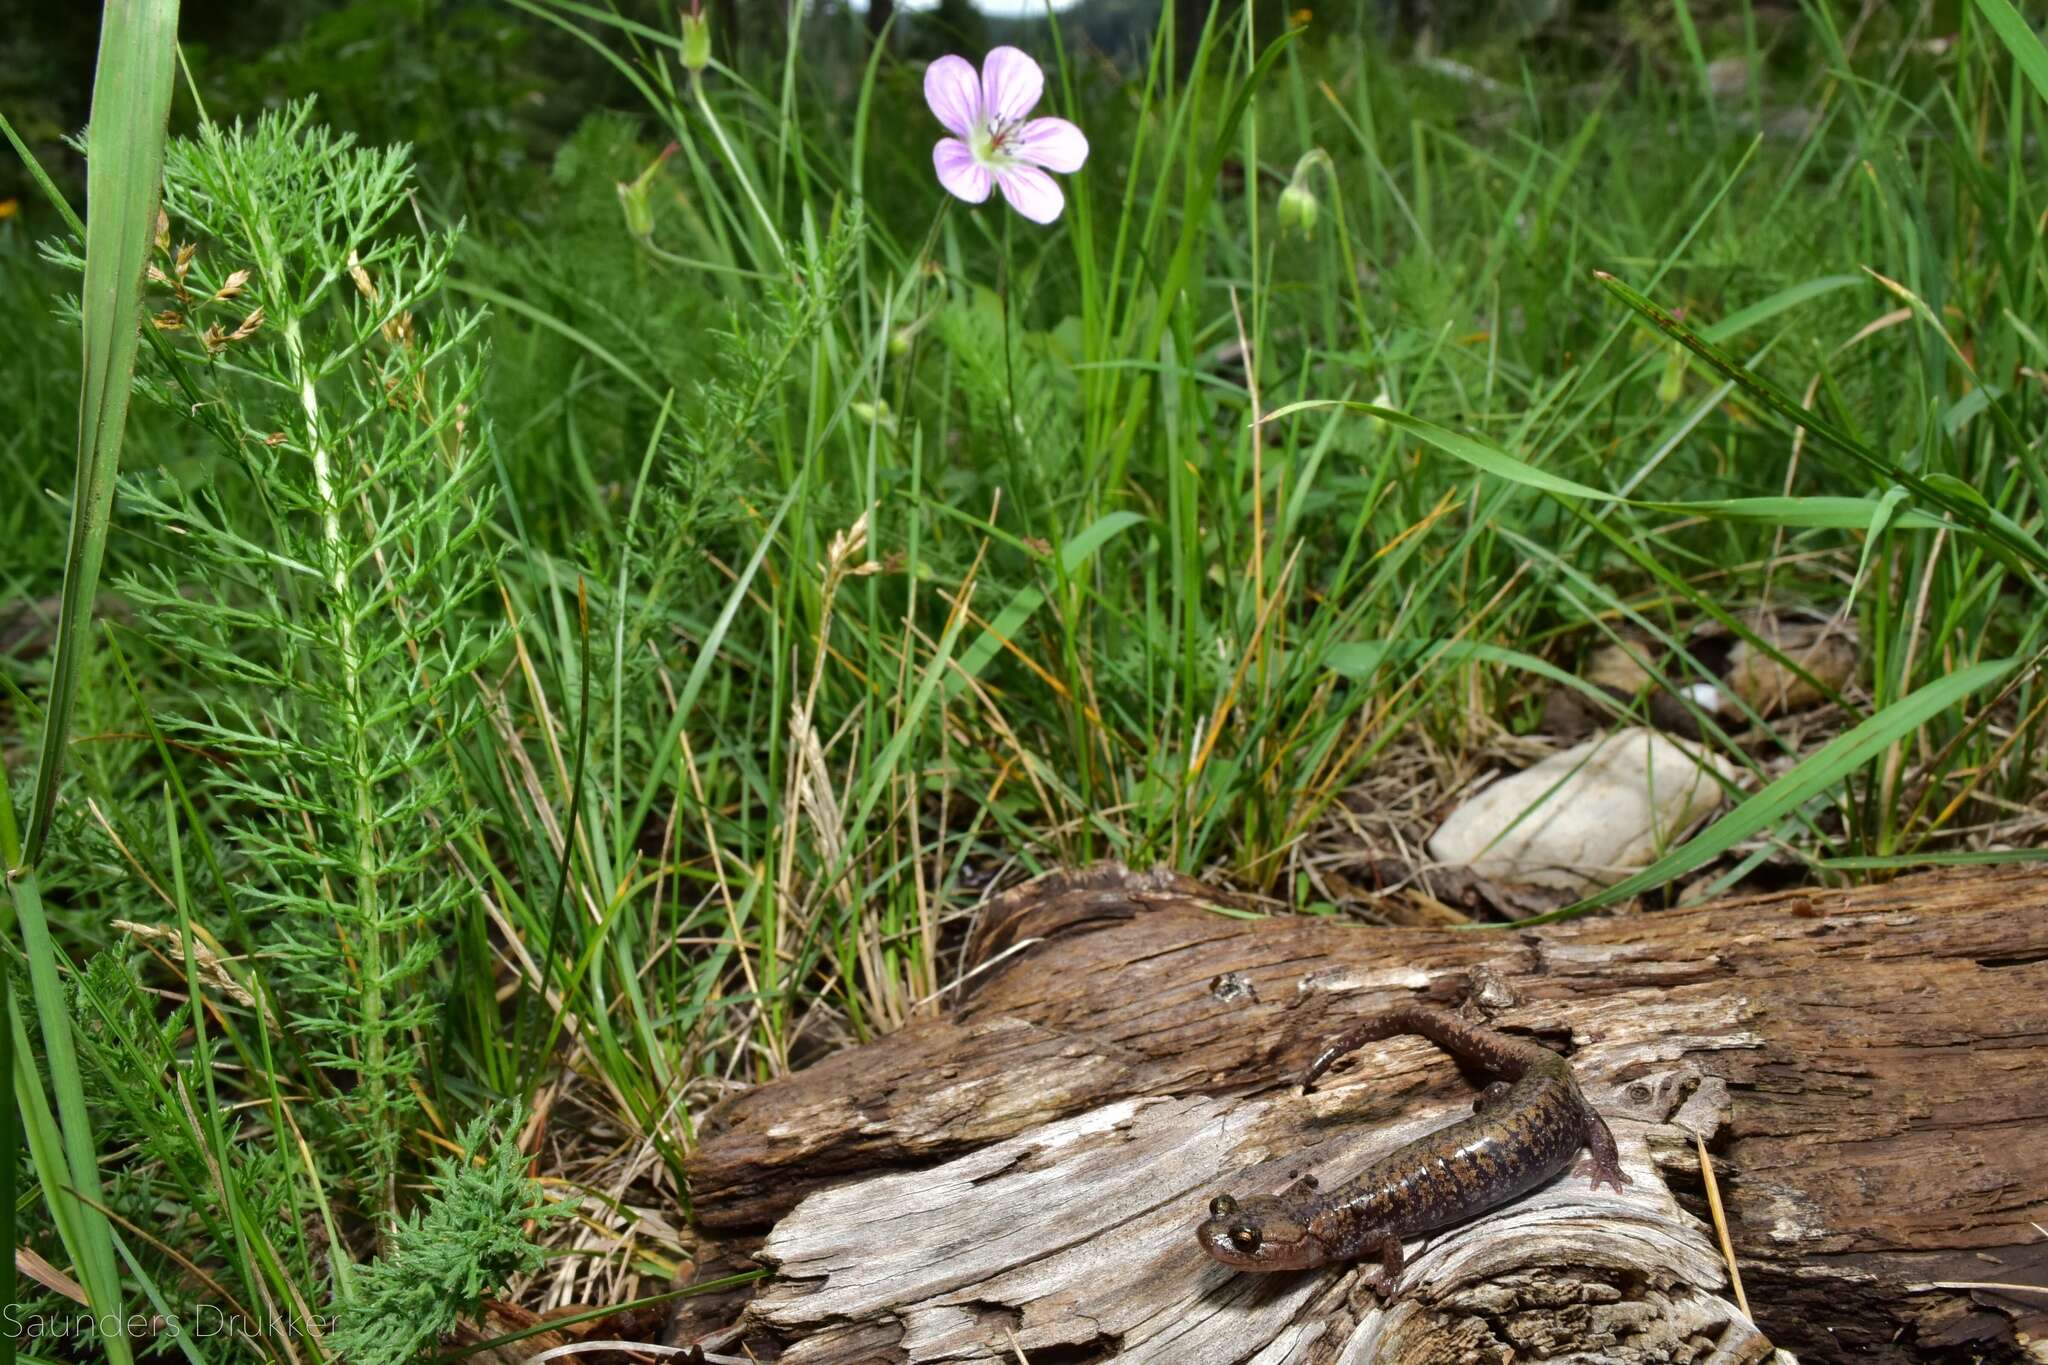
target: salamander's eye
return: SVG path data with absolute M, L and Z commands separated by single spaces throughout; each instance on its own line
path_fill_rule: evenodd
M 1250 1254 L 1256 1252 L 1262 1243 L 1257 1229 L 1248 1225 L 1239 1225 L 1230 1229 L 1228 1235 L 1232 1246 L 1241 1253 Z
M 1226 1217 L 1237 1211 L 1238 1206 L 1234 1198 L 1226 1194 L 1217 1196 L 1209 1203 L 1209 1212 L 1212 1217 L 1221 1218 Z

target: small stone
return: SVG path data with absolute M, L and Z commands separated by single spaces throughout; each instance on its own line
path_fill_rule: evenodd
M 1744 624 L 1761 640 L 1770 645 L 1797 669 L 1779 661 L 1767 650 L 1738 639 L 1730 650 L 1725 677 L 1726 685 L 1765 718 L 1812 707 L 1847 688 L 1855 675 L 1860 653 L 1855 637 L 1832 620 L 1758 612 L 1746 614 Z
M 1611 643 L 1596 648 L 1589 657 L 1583 673 L 1586 681 L 1624 699 L 1631 698 L 1654 681 L 1652 674 L 1644 667 L 1643 658 L 1656 659 L 1662 654 L 1661 648 L 1646 641 L 1632 640 L 1629 646 Z
M 1736 770 L 1718 758 L 1703 756 L 1647 728 L 1631 727 L 1578 745 L 1495 782 L 1458 807 L 1427 842 L 1431 854 L 1445 864 L 1461 865 L 1494 880 L 1529 883 L 1579 893 L 1615 883 L 1675 845 L 1692 826 L 1721 806 L 1722 786 L 1702 763 L 1732 781 Z

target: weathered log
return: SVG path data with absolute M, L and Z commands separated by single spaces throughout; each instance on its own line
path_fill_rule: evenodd
M 952 1011 L 738 1097 L 715 1114 L 690 1165 L 695 1210 L 707 1228 L 771 1228 L 761 1255 L 778 1269 L 746 1312 L 754 1349 L 794 1362 L 1101 1359 L 1196 1361 L 1762 1361 L 1778 1346 L 1809 1360 L 2048 1360 L 2048 1294 L 1961 1285 L 2048 1286 L 2048 876 L 2000 869 L 1515 931 L 1384 930 L 1301 916 L 1250 917 L 1186 878 L 1102 869 L 1044 879 L 990 903 L 968 957 L 989 964 Z M 1471 996 L 1500 1026 L 1564 1050 L 1615 1133 L 1633 1185 L 1618 1195 L 1570 1175 L 1490 1215 L 1411 1243 L 1398 1295 L 1379 1307 L 1352 1268 L 1252 1277 L 1209 1262 L 1192 1236 L 1210 1194 L 1272 1191 L 1304 1169 L 1330 1183 L 1469 1106 L 1473 1087 L 1420 1039 L 1374 1044 L 1308 1098 L 1289 1085 L 1321 1042 L 1357 1015 L 1417 995 L 1453 1005 Z M 1712 1233 L 1694 1135 L 1708 1144 L 1755 1326 L 1726 1301 L 1727 1276 Z

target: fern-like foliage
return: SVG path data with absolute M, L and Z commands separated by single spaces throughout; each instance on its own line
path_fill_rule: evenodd
M 772 281 L 766 287 L 767 303 L 748 312 L 731 311 L 723 329 L 710 329 L 716 357 L 689 389 L 678 436 L 667 446 L 657 509 L 639 556 L 650 568 L 642 618 L 632 634 L 639 639 L 646 611 L 660 601 L 687 550 L 720 525 L 713 498 L 744 477 L 770 500 L 796 476 L 795 469 L 765 467 L 745 457 L 766 443 L 772 423 L 791 420 L 788 387 L 794 360 L 828 328 L 842 302 L 866 232 L 865 218 L 856 206 L 838 217 L 825 234 L 807 234 L 797 247 L 798 266 L 792 278 Z
M 526 1159 L 513 1139 L 521 1119 L 516 1110 L 497 1138 L 488 1117 L 477 1119 L 460 1134 L 460 1154 L 438 1160 L 434 1193 L 393 1231 L 386 1254 L 357 1274 L 354 1298 L 343 1306 L 328 1344 L 351 1365 L 401 1365 L 454 1328 L 460 1316 L 475 1310 L 484 1296 L 500 1291 L 512 1277 L 540 1269 L 544 1256 L 524 1232 L 527 1221 L 542 1223 L 567 1214 L 565 1206 L 548 1203 L 539 1184 L 526 1174 Z
M 406 148 L 369 150 L 312 122 L 310 101 L 231 130 L 209 125 L 169 151 L 158 254 L 150 273 L 156 326 L 174 342 L 180 363 L 145 375 L 147 389 L 216 432 L 225 454 L 211 469 L 155 472 L 124 484 L 122 517 L 163 546 L 150 572 L 122 584 L 163 653 L 192 673 L 201 712 L 161 718 L 174 740 L 208 759 L 209 793 L 242 861 L 231 880 L 238 918 L 249 929 L 315 1089 L 326 1095 L 327 1136 L 352 1142 L 367 1210 L 391 1212 L 411 1075 L 436 1009 L 428 978 L 464 886 L 443 855 L 469 824 L 451 752 L 473 715 L 473 670 L 494 643 L 459 614 L 492 569 L 485 543 L 487 435 L 471 408 L 483 372 L 475 315 L 421 312 L 443 281 L 454 237 L 414 228 Z

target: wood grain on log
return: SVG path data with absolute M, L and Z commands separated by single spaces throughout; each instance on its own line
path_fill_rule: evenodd
M 2048 875 L 2001 869 L 1505 933 L 1374 929 L 1304 916 L 1252 917 L 1186 878 L 1099 869 L 1045 879 L 989 905 L 969 954 L 991 967 L 953 1011 L 739 1097 L 716 1115 L 690 1165 L 695 1209 L 707 1227 L 771 1228 L 763 1253 L 779 1270 L 748 1311 L 758 1344 L 793 1362 L 1012 1359 L 1185 1361 L 1761 1361 L 1778 1345 L 1809 1360 L 2048 1360 L 2048 1295 L 1919 1285 L 2048 1283 Z M 1210 1194 L 1273 1191 L 1302 1169 L 1331 1182 L 1470 1105 L 1473 1086 L 1421 1040 L 1397 1039 L 1364 1050 L 1313 1097 L 1289 1086 L 1321 1042 L 1354 1016 L 1416 994 L 1453 1005 L 1471 995 L 1502 1026 L 1568 1052 L 1591 1100 L 1608 1116 L 1635 1184 L 1618 1196 L 1572 1175 L 1488 1216 L 1411 1243 L 1399 1294 L 1381 1309 L 1349 1269 L 1249 1277 L 1208 1262 L 1191 1235 Z M 1722 1298 L 1726 1276 L 1706 1218 L 1694 1133 L 1709 1143 L 1757 1330 Z

